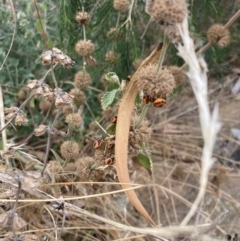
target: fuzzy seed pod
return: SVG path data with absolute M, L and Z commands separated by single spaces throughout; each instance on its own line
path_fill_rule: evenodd
M 102 179 L 104 172 L 105 171 L 97 169 L 96 161 L 94 158 L 87 156 L 88 157 L 81 158 L 76 161 L 77 168 L 76 170 L 78 174 L 79 172 L 80 180 L 83 181 L 90 181 L 97 182 L 102 181 Z
M 20 89 L 18 93 L 18 99 L 22 101 L 24 101 L 26 99 L 27 95 L 27 91 L 26 87 L 24 87 Z
M 150 0 L 146 0 L 146 12 L 150 15 L 152 19 L 162 25 L 166 25 L 171 24 L 184 22 L 183 21 L 186 15 L 187 17 L 188 11 L 188 6 L 186 2 L 186 0 L 156 0 L 158 1 Z
M 129 133 L 129 154 L 134 156 L 134 155 L 138 154 L 138 151 L 141 150 L 141 146 L 143 143 L 147 143 L 150 139 L 152 130 L 150 126 L 150 124 L 147 120 L 143 120 L 138 128 L 136 128 L 136 124 L 138 123 L 139 117 L 140 116 L 134 115 L 131 118 L 131 125 L 132 127 Z
M 86 25 L 88 22 L 90 17 L 88 13 L 86 12 L 77 12 L 76 16 L 75 18 L 77 22 L 81 25 Z
M 228 30 L 229 29 L 224 29 L 224 26 L 220 24 L 214 24 L 208 29 L 207 34 L 208 41 L 212 43 L 216 43 L 220 48 L 224 48 L 225 47 L 229 44 L 230 40 L 230 34 Z
M 74 81 L 75 87 L 81 89 L 86 87 L 90 85 L 91 83 L 91 76 L 85 71 L 79 71 L 75 76 Z
M 66 105 L 68 106 L 64 106 L 62 109 L 62 112 L 65 116 L 69 114 L 71 114 L 75 112 L 76 112 L 77 108 L 75 105 Z
M 15 125 L 21 126 L 22 125 L 26 125 L 28 122 L 28 120 L 25 114 L 25 112 L 24 114 L 21 110 L 20 112 L 18 112 L 15 118 Z
M 75 128 L 80 127 L 81 123 L 82 123 L 82 119 L 80 115 L 78 113 L 74 113 L 72 114 L 68 114 L 65 119 L 65 121 L 70 127 Z
M 71 105 L 73 102 L 74 96 L 72 96 L 65 92 L 61 90 L 63 89 L 57 88 L 54 90 L 55 100 L 55 107 L 57 108 L 62 107 L 67 105 Z
M 84 102 L 86 98 L 86 96 L 84 92 L 79 89 L 75 88 L 73 89 L 71 89 L 69 93 L 70 95 L 74 96 L 74 103 L 76 104 L 80 104 L 84 103 Z
M 47 126 L 45 125 L 42 125 L 38 126 L 35 130 L 34 128 L 34 132 L 35 136 L 40 136 L 45 134 L 47 130 Z
M 39 109 L 44 113 L 48 111 L 52 106 L 52 102 L 48 100 L 42 100 L 39 104 Z
M 149 65 L 144 68 L 141 69 L 138 74 L 138 79 L 136 83 L 139 90 L 141 91 L 141 90 L 148 96 L 154 99 L 156 99 L 160 97 L 165 99 L 167 95 L 171 93 L 175 87 L 175 82 L 174 77 L 171 72 L 167 69 L 165 68 L 160 71 L 160 74 L 157 74 L 157 65 Z
M 94 50 L 94 44 L 89 40 L 79 40 L 76 45 L 75 47 L 75 51 L 80 55 L 83 56 L 87 56 L 91 55 Z
M 175 44 L 181 42 L 182 40 L 180 32 L 177 26 L 176 25 L 175 23 L 174 25 L 170 25 L 165 28 L 165 33 L 168 38 L 170 42 Z
M 123 12 L 128 10 L 129 6 L 129 1 L 127 0 L 114 0 L 114 1 L 113 5 L 116 10 L 121 11 Z
M 170 72 L 171 72 L 174 77 L 174 78 L 176 85 L 183 83 L 186 79 L 187 77 L 185 73 L 184 74 L 183 70 L 179 70 L 181 69 L 177 66 L 169 66 L 168 68 Z
M 79 147 L 77 143 L 73 141 L 66 141 L 64 142 L 63 142 L 60 148 L 60 152 L 62 157 L 67 160 L 76 160 L 79 154 Z

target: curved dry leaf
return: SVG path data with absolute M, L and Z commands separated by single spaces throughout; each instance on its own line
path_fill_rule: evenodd
M 9 217 L 7 213 L 3 213 L 1 214 L 0 215 L 0 230 L 4 229 L 7 225 Z
M 138 92 L 138 89 L 135 83 L 137 79 L 137 73 L 142 67 L 155 62 L 159 59 L 160 53 L 161 55 L 162 44 L 159 44 L 158 48 L 154 50 L 150 56 L 146 58 L 132 77 L 131 80 L 126 89 L 123 97 L 120 102 L 118 114 L 118 120 L 116 128 L 115 156 L 116 160 L 116 169 L 118 178 L 121 185 L 123 189 L 131 188 L 132 187 L 129 175 L 127 162 L 128 158 L 128 139 L 131 115 L 134 107 L 134 103 Z M 134 190 L 127 190 L 126 194 L 133 206 L 137 209 L 139 213 L 147 219 L 151 224 L 156 225 L 147 212 L 141 203 L 136 194 Z
M 13 217 L 13 227 L 15 231 L 20 230 L 26 227 L 27 225 L 27 223 L 23 220 L 25 219 L 23 219 L 17 215 Z

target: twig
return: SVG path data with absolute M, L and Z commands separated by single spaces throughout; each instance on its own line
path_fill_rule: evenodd
M 9 55 L 13 45 L 14 39 L 16 34 L 16 30 L 17 24 L 16 15 L 14 7 L 12 0 L 9 0 L 9 4 L 10 4 L 13 15 L 14 25 L 13 33 L 12 38 L 9 49 L 8 50 L 6 57 L 5 57 L 3 62 L 0 68 L 0 72 L 5 63 Z

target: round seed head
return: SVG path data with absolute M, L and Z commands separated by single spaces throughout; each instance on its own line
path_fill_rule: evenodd
M 116 10 L 121 11 L 123 12 L 128 10 L 129 6 L 129 1 L 127 0 L 114 0 L 114 1 L 113 5 Z
M 176 85 L 183 83 L 186 79 L 187 77 L 185 73 L 177 66 L 169 66 L 168 68 L 170 72 L 171 72 L 174 77 L 174 78 Z
M 79 154 L 79 147 L 77 143 L 73 141 L 66 141 L 64 142 L 63 142 L 60 148 L 60 152 L 62 157 L 67 160 L 76 160 Z
M 160 0 L 156 1 L 152 0 L 146 0 L 146 12 L 150 15 L 152 19 L 160 24 L 168 25 L 169 24 L 179 23 L 183 22 L 183 20 L 188 13 L 188 5 L 185 0 Z
M 85 71 L 79 71 L 75 76 L 74 83 L 76 88 L 77 88 L 81 89 L 86 87 L 90 85 L 91 83 L 91 76 Z
M 77 113 L 73 113 L 75 114 L 68 114 L 65 119 L 65 121 L 70 127 L 75 128 L 80 127 L 81 123 L 82 123 L 82 119 L 80 115 Z
M 77 12 L 76 16 L 75 18 L 77 22 L 81 25 L 86 25 L 88 22 L 90 18 L 89 14 L 86 12 Z
M 224 26 L 220 24 L 214 24 L 208 29 L 207 34 L 208 41 L 212 43 L 216 43 L 220 48 L 224 48 L 225 47 L 229 44 L 230 40 L 230 35 L 228 29 L 224 29 Z
M 42 112 L 47 112 L 52 106 L 52 102 L 48 100 L 43 100 L 39 103 L 39 107 Z
M 94 50 L 94 44 L 89 40 L 81 40 L 79 41 L 78 41 L 75 47 L 75 50 L 79 55 L 84 56 L 88 56 L 92 54 Z
M 165 33 L 167 36 L 170 42 L 176 44 L 174 43 L 178 43 L 182 41 L 181 35 L 179 30 L 177 26 L 176 25 L 175 23 L 174 25 L 170 25 L 165 28 Z
M 84 92 L 79 89 L 75 88 L 73 89 L 71 89 L 69 93 L 70 95 L 74 96 L 74 103 L 76 104 L 80 104 L 84 103 L 84 102 L 86 98 L 86 96 Z
M 137 86 L 140 91 L 142 90 L 146 95 L 154 99 L 156 99 L 160 97 L 162 98 L 166 98 L 166 96 L 172 92 L 175 86 L 175 82 L 174 77 L 171 72 L 167 69 L 165 68 L 160 71 L 160 74 L 157 73 L 157 65 L 149 65 L 144 68 L 141 69 L 138 73 Z

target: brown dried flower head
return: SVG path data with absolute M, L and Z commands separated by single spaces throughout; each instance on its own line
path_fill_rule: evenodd
M 43 113 L 48 111 L 52 106 L 52 103 L 54 103 L 48 100 L 41 100 L 39 104 L 39 108 Z
M 67 160 L 76 160 L 79 155 L 79 147 L 77 143 L 73 141 L 66 141 L 64 142 L 63 142 L 60 148 L 60 152 L 62 157 Z
M 150 15 L 152 19 L 162 25 L 166 25 L 183 22 L 183 21 L 186 15 L 187 17 L 188 11 L 188 5 L 185 0 L 146 0 L 146 12 Z
M 176 24 L 172 24 L 174 25 L 168 25 L 165 29 L 165 33 L 168 38 L 170 42 L 175 44 L 181 42 L 182 40 L 181 35 L 179 29 Z
M 171 72 L 174 77 L 174 78 L 176 85 L 183 83 L 186 79 L 187 77 L 183 70 L 182 70 L 177 66 L 169 66 L 168 68 L 170 72 Z
M 70 127 L 75 128 L 80 127 L 81 123 L 82 125 L 82 120 L 81 116 L 77 113 L 72 113 L 74 114 L 68 114 L 65 119 L 65 121 Z
M 114 1 L 113 5 L 116 10 L 121 11 L 123 12 L 128 10 L 129 8 L 129 0 L 114 0 Z
M 230 42 L 230 34 L 228 29 L 224 29 L 224 26 L 220 24 L 214 24 L 208 29 L 207 34 L 208 41 L 212 43 L 216 43 L 220 48 L 223 48 L 227 46 Z
M 77 12 L 76 16 L 75 18 L 77 22 L 81 25 L 86 25 L 88 22 L 90 18 L 89 14 L 86 12 Z
M 79 40 L 76 45 L 75 48 L 75 50 L 79 55 L 84 56 L 88 56 L 92 54 L 94 50 L 94 44 L 89 40 Z
M 91 83 L 91 77 L 88 72 L 84 71 L 79 71 L 75 76 L 74 81 L 75 87 L 81 89 L 86 87 L 90 85 Z
M 157 73 L 157 65 L 149 65 L 144 68 L 141 69 L 138 73 L 138 78 L 136 83 L 139 90 L 141 91 L 141 90 L 148 96 L 155 100 L 156 99 L 160 97 L 165 99 L 167 95 L 171 93 L 173 90 L 175 86 L 175 82 L 174 77 L 170 71 L 166 68 L 161 69 L 160 74 Z
M 150 126 L 150 124 L 147 120 L 143 120 L 138 128 L 136 125 L 138 123 L 139 117 L 140 116 L 134 115 L 131 118 L 131 125 L 132 127 L 129 133 L 129 154 L 135 156 L 133 155 L 137 155 L 139 150 L 141 150 L 141 146 L 143 143 L 147 143 L 150 139 L 152 130 Z
M 24 101 L 26 99 L 27 95 L 27 91 L 26 87 L 24 87 L 20 89 L 18 93 L 18 99 L 22 101 Z
M 42 125 L 38 126 L 35 130 L 34 128 L 34 132 L 35 136 L 40 136 L 45 134 L 47 130 L 47 126 L 45 125 Z
M 55 47 L 53 47 L 52 50 L 48 50 L 43 53 L 41 57 L 42 57 L 42 64 L 45 65 L 49 65 L 53 63 L 59 63 L 63 66 L 67 68 L 72 68 L 75 62 L 71 60 L 71 58 L 63 53 L 61 50 Z
M 28 120 L 25 114 L 25 113 L 20 110 L 20 111 L 17 112 L 15 119 L 15 125 L 21 126 L 22 125 L 26 125 L 28 122 Z
M 19 108 L 14 106 L 8 108 L 4 108 L 4 112 L 7 114 L 16 112 L 16 110 L 17 112 Z
M 76 112 L 77 108 L 74 104 L 70 104 L 72 105 L 63 106 L 62 111 L 62 112 L 65 116 L 72 113 Z
M 74 96 L 69 95 L 67 92 L 62 91 L 62 89 L 58 88 L 54 90 L 55 100 L 55 104 L 56 108 L 58 108 L 64 106 L 69 105 L 73 103 Z
M 69 93 L 70 95 L 74 96 L 74 103 L 76 104 L 80 104 L 84 103 L 84 102 L 86 98 L 86 96 L 84 92 L 79 89 L 75 88 L 73 89 L 71 89 Z

